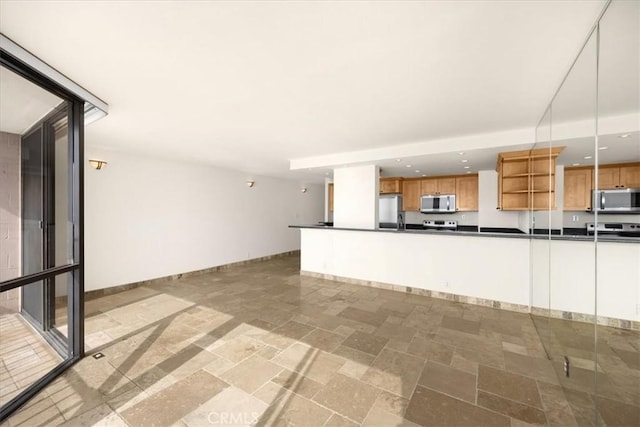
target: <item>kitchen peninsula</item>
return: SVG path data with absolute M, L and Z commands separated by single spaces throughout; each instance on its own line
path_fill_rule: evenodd
M 292 226 L 301 230 L 301 272 L 306 275 L 458 301 L 523 312 L 535 312 L 548 306 L 550 301 L 552 316 L 587 321 L 592 319 L 595 296 L 583 289 L 594 289 L 595 270 L 593 237 L 584 236 L 540 236 L 524 234 L 482 233 L 477 232 L 370 229 L 313 226 Z M 640 238 L 609 237 L 601 236 L 598 242 L 598 322 L 628 329 L 640 329 L 640 323 L 636 309 L 639 302 L 640 266 Z M 531 268 L 532 261 L 547 256 L 550 250 L 554 255 L 553 263 L 544 270 Z

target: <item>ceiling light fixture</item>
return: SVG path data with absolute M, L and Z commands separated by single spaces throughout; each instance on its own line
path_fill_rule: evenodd
M 255 183 L 255 181 L 251 180 L 247 180 L 246 183 L 247 187 L 251 188 L 254 187 Z
M 402 160 L 403 159 L 400 158 L 396 159 L 396 162 L 401 162 Z
M 599 150 L 605 150 L 609 148 L 606 146 L 602 146 L 604 147 L 599 147 Z
M 579 163 L 573 163 L 572 166 L 578 166 L 581 164 Z
M 302 193 L 305 193 L 309 190 L 305 187 L 302 187 L 301 190 Z
M 411 165 L 406 165 L 407 168 L 411 168 L 413 166 Z
M 591 159 L 592 159 L 592 156 L 584 156 L 584 159 L 588 159 L 586 160 Z
M 618 136 L 620 138 L 627 138 L 631 136 L 631 134 L 623 134 Z
M 464 169 L 468 169 L 471 167 L 469 166 L 464 166 Z
M 100 170 L 108 164 L 106 163 L 108 162 L 99 160 L 91 159 L 89 162 L 91 167 L 97 170 Z
M 468 171 L 465 173 L 470 174 L 471 174 L 471 171 Z
M 427 175 L 426 174 L 422 174 L 422 177 L 426 177 Z
M 461 160 L 462 163 L 466 163 L 469 161 L 466 159 Z
M 466 153 L 462 152 L 457 153 L 460 155 L 464 155 Z
M 416 173 L 420 173 L 420 170 L 415 170 Z

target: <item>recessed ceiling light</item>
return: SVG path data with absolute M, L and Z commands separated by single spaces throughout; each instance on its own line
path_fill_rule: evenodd
M 471 174 L 471 171 L 468 171 L 465 173 L 470 174 Z
M 581 164 L 579 163 L 573 163 L 572 166 L 578 166 Z
M 627 138 L 631 136 L 631 134 L 623 134 L 618 136 L 620 138 Z
M 395 162 L 400 162 L 403 160 L 399 158 L 395 160 L 397 161 Z
M 599 150 L 605 150 L 609 148 L 606 146 L 602 146 L 604 147 L 599 147 Z
M 460 155 L 464 155 L 466 153 L 462 152 L 457 153 Z
M 415 170 L 416 173 L 420 173 L 420 170 Z
M 591 159 L 592 159 L 592 156 L 584 156 L 584 159 L 588 159 L 586 160 Z
M 426 177 L 427 175 L 426 174 L 422 174 L 422 177 Z
M 406 165 L 407 168 L 411 168 L 413 166 L 411 165 Z
M 466 163 L 469 161 L 466 159 L 461 160 L 462 163 Z
M 469 166 L 464 166 L 464 169 L 468 169 L 471 167 Z

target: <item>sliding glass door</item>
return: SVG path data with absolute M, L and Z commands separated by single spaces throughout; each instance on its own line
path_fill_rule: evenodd
M 4 51 L 0 50 L 0 174 L 2 180 L 0 187 L 0 356 L 0 423 L 83 355 L 83 275 L 82 224 L 82 150 L 84 102 Z

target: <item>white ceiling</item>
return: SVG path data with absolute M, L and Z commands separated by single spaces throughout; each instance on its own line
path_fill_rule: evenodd
M 535 127 L 606 1 L 571 1 L 289 2 L 109 2 L 17 1 L 0 1 L 0 31 L 76 82 L 110 104 L 110 115 L 86 128 L 87 146 L 129 150 L 160 156 L 207 163 L 250 173 L 296 178 L 323 176 L 324 172 L 290 171 L 288 160 L 476 134 Z
M 0 66 L 0 131 L 17 134 L 21 134 L 28 130 L 31 126 L 50 112 L 59 104 L 63 101 L 59 98 L 8 70 Z

